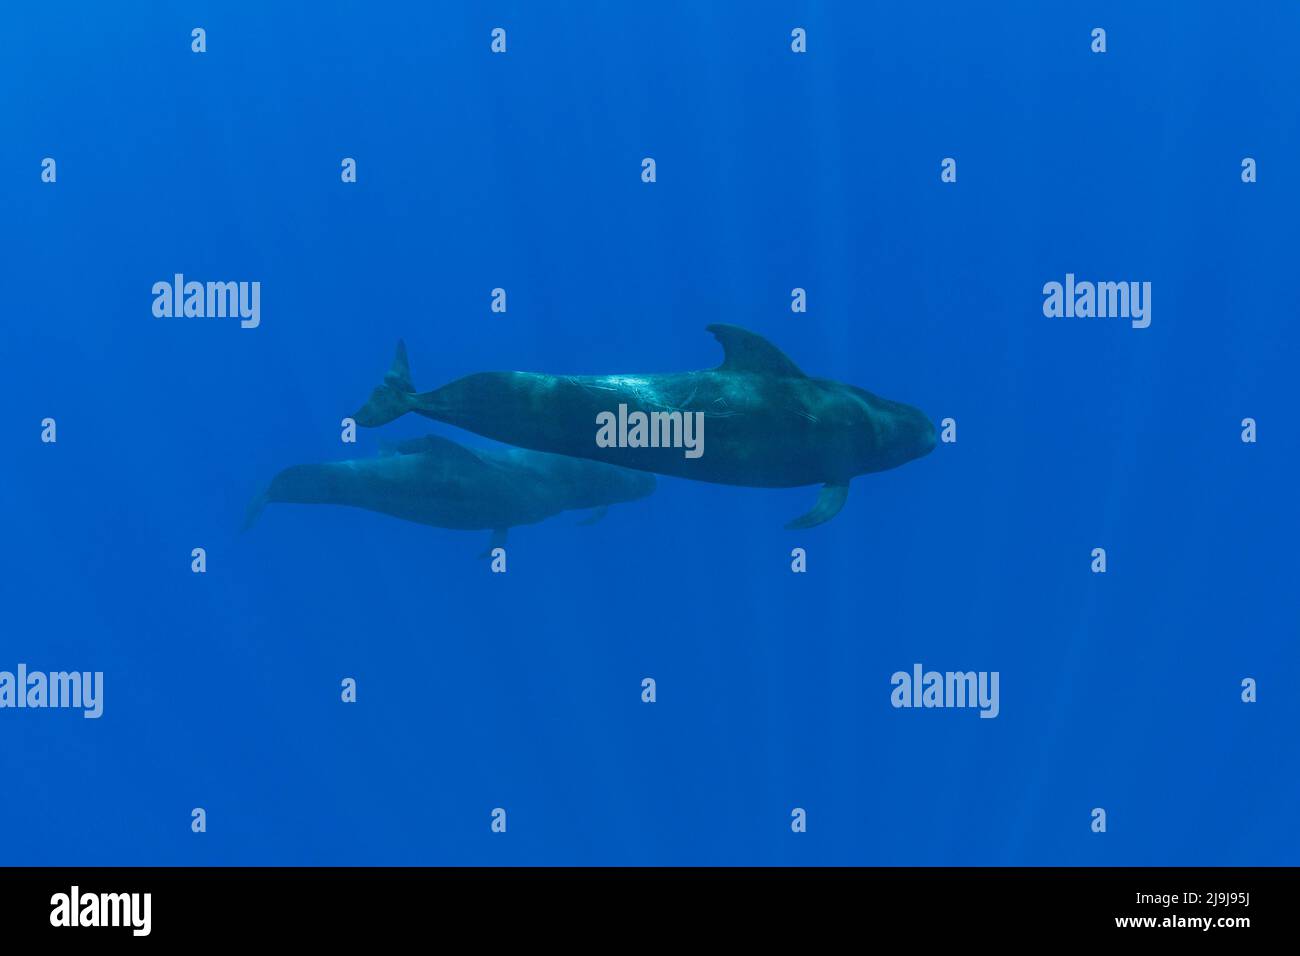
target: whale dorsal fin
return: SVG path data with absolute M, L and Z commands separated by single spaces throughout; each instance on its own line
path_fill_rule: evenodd
M 759 372 L 788 377 L 806 377 L 802 371 L 779 349 L 761 336 L 734 325 L 724 324 L 712 324 L 706 327 L 724 348 L 724 362 L 717 368 L 728 371 Z
M 430 434 L 421 437 L 397 442 L 381 444 L 381 455 L 411 455 L 427 453 L 439 453 L 450 458 L 460 458 L 467 462 L 472 461 L 482 465 L 482 460 L 474 451 L 451 440 L 434 434 Z

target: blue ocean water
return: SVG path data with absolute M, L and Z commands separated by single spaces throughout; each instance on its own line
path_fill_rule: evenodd
M 0 669 L 103 671 L 105 712 L 0 709 L 0 864 L 1285 864 L 1300 863 L 1297 668 L 1296 241 L 1300 8 L 1276 2 L 1234 12 L 1202 4 L 512 3 L 153 3 L 51 3 L 7 9 L 0 41 L 3 322 Z M 793 533 L 782 525 L 811 507 L 817 489 L 745 489 L 661 478 L 656 494 L 584 527 L 575 513 L 511 531 L 506 575 L 477 559 L 487 533 L 432 529 L 353 509 L 271 505 L 253 530 L 238 532 L 249 499 L 283 466 L 375 454 L 381 441 L 436 432 L 476 446 L 484 439 L 409 416 L 343 445 L 339 424 L 371 391 L 404 337 L 418 388 L 497 368 L 587 374 L 704 369 L 721 360 L 711 322 L 734 322 L 769 338 L 809 373 L 851 383 L 957 422 L 957 440 L 900 469 L 854 479 L 845 511 L 825 526 Z M 151 286 L 173 277 L 261 282 L 261 322 L 153 317 Z M 890 677 L 914 666 L 1000 673 L 1000 711 L 892 708 Z M 1065 278 L 1151 282 L 1151 323 L 1044 317 L 1042 287 Z M 807 549 L 808 572 L 791 573 L 793 547 Z M 341 158 L 356 158 L 357 183 L 341 182 Z M 790 311 L 793 288 L 807 289 L 807 313 Z M 943 158 L 957 159 L 957 182 L 940 182 Z M 1242 158 L 1257 160 L 1258 182 L 1242 183 Z M 508 311 L 490 311 L 492 289 L 507 289 Z M 57 182 L 41 182 L 42 158 L 57 160 Z M 507 53 L 490 52 L 495 27 L 507 30 Z M 806 29 L 807 53 L 791 52 L 793 28 Z M 191 809 L 206 810 L 207 832 L 191 832 Z

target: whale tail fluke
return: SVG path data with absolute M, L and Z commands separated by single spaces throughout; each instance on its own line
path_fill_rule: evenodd
M 414 391 L 405 344 L 399 340 L 392 365 L 384 378 L 383 383 L 374 389 L 368 401 L 352 417 L 361 427 L 378 427 L 394 420 L 411 409 Z

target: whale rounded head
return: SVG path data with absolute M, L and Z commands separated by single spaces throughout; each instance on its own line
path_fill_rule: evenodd
M 900 466 L 929 454 L 936 447 L 937 439 L 936 429 L 927 415 L 916 407 L 880 397 L 854 386 L 849 387 L 864 400 L 866 415 L 859 451 L 866 464 L 860 473 L 884 470 Z
M 629 473 L 627 482 L 622 492 L 627 496 L 620 499 L 621 502 L 634 501 L 648 496 L 656 490 L 657 482 L 655 475 L 649 472 L 635 471 Z
M 653 473 L 607 465 L 603 465 L 598 469 L 588 469 L 578 483 L 585 493 L 590 495 L 596 504 L 618 504 L 631 502 L 648 496 L 656 490 L 657 480 Z
M 936 430 L 932 422 L 926 414 L 914 406 L 902 405 L 907 422 L 906 431 L 910 437 L 908 461 L 923 457 L 933 451 L 937 443 L 937 435 Z

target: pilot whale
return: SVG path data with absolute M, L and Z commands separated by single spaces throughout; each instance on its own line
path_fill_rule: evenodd
M 603 517 L 607 506 L 646 497 L 655 489 L 655 476 L 598 462 L 516 448 L 495 450 L 471 449 L 443 437 L 430 435 L 388 446 L 380 457 L 291 466 L 278 474 L 250 506 L 244 528 L 250 527 L 268 502 L 354 506 L 438 528 L 493 531 L 488 551 L 504 543 L 508 527 L 535 523 L 566 510 L 596 509 L 586 524 Z
M 473 373 L 427 393 L 414 392 L 405 346 L 399 341 L 392 368 L 353 419 L 363 427 L 378 427 L 410 411 L 516 446 L 599 461 L 640 470 L 710 482 L 755 487 L 823 486 L 813 510 L 789 523 L 787 528 L 809 528 L 833 518 L 844 505 L 852 477 L 894 468 L 927 454 L 935 448 L 935 428 L 927 416 L 915 407 L 882 398 L 855 386 L 806 375 L 778 348 L 759 335 L 733 325 L 714 324 L 707 327 L 724 349 L 724 361 L 714 369 L 672 373 L 581 376 L 520 372 Z M 653 416 L 654 442 L 598 442 L 598 426 L 617 417 L 621 430 L 629 409 Z M 691 457 L 673 439 L 693 420 L 703 454 Z

